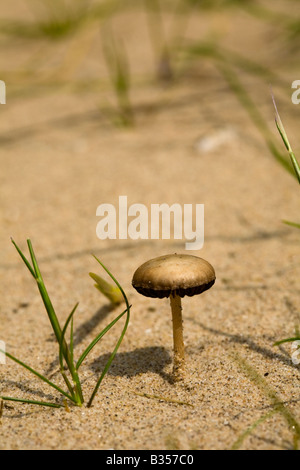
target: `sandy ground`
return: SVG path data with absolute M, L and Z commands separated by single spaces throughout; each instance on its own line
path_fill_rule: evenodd
M 127 45 L 132 66 L 132 100 L 135 110 L 136 125 L 128 130 L 113 125 L 109 113 L 114 107 L 114 98 L 102 58 L 98 26 L 85 28 L 64 42 L 51 43 L 45 40 L 27 40 L 1 35 L 1 77 L 7 83 L 7 104 L 0 107 L 0 205 L 0 276 L 1 282 L 0 339 L 6 342 L 7 350 L 59 383 L 56 344 L 36 286 L 10 241 L 10 236 L 26 251 L 26 238 L 32 240 L 49 293 L 61 321 L 65 320 L 75 303 L 79 302 L 75 325 L 75 345 L 77 358 L 89 343 L 122 309 L 110 310 L 106 299 L 98 293 L 88 275 L 91 271 L 104 274 L 91 255 L 96 254 L 120 281 L 132 305 L 130 325 L 114 362 L 99 391 L 92 408 L 51 409 L 9 402 L 5 403 L 0 428 L 0 449 L 230 449 L 246 429 L 277 406 L 279 411 L 260 424 L 241 444 L 241 449 L 290 449 L 294 447 L 295 419 L 300 421 L 299 398 L 299 368 L 291 362 L 291 344 L 273 347 L 274 341 L 293 335 L 299 320 L 299 292 L 300 258 L 298 231 L 283 224 L 282 219 L 299 222 L 299 195 L 296 181 L 274 161 L 263 139 L 247 113 L 211 61 L 205 58 L 179 64 L 177 79 L 169 86 L 158 85 L 153 78 L 153 57 L 142 12 L 130 10 L 114 20 Z M 200 296 L 183 299 L 184 331 L 187 371 L 184 383 L 172 384 L 172 325 L 168 301 L 141 297 L 131 286 L 132 273 L 144 261 L 166 253 L 185 252 L 185 240 L 99 240 L 96 236 L 96 208 L 103 203 L 117 204 L 119 195 L 128 195 L 128 204 L 143 203 L 148 209 L 152 203 L 205 204 L 205 241 L 202 250 L 189 252 L 209 260 L 216 270 L 217 280 L 214 287 Z M 218 33 L 223 45 L 260 62 L 282 77 L 283 87 L 273 85 L 284 120 L 295 149 L 299 148 L 299 108 L 290 102 L 290 86 L 299 71 L 293 44 L 285 42 L 277 27 L 236 10 L 221 11 L 193 15 L 186 34 L 190 40 Z M 55 401 L 60 395 L 8 359 L 7 364 L 0 366 L 0 395 Z M 84 395 L 88 397 L 123 327 L 121 322 L 97 345 L 82 368 Z M 273 133 L 275 142 L 283 150 L 274 125 L 268 82 L 245 73 L 239 76 Z M 22 2 L 11 1 L 2 14 L 3 18 L 29 15 Z M 213 138 L 213 149 L 201 149 L 201 141 Z M 255 372 L 263 377 L 262 381 L 255 379 Z M 283 2 L 275 2 L 275 7 L 282 7 Z

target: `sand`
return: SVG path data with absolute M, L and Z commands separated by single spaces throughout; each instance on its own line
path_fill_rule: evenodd
M 118 353 L 99 390 L 92 407 L 53 409 L 5 401 L 0 427 L 0 449 L 172 450 L 227 450 L 235 446 L 249 450 L 294 449 L 295 420 L 300 420 L 299 399 L 299 366 L 293 364 L 291 343 L 275 348 L 274 342 L 294 334 L 299 321 L 299 284 L 300 268 L 299 231 L 282 223 L 282 219 L 299 222 L 299 189 L 296 181 L 273 158 L 260 132 L 210 58 L 179 59 L 173 84 L 158 84 L 155 79 L 153 56 L 143 12 L 134 7 L 114 17 L 114 25 L 126 42 L 132 73 L 131 97 L 135 112 L 135 127 L 125 129 L 115 125 L 111 118 L 116 106 L 102 54 L 98 23 L 91 23 L 64 41 L 30 40 L 1 34 L 1 77 L 7 84 L 7 104 L 0 107 L 0 182 L 0 277 L 1 281 L 0 336 L 8 351 L 63 386 L 58 370 L 57 346 L 36 285 L 10 241 L 11 236 L 25 252 L 28 237 L 32 241 L 48 290 L 60 321 L 64 321 L 76 302 L 80 302 L 75 318 L 75 352 L 76 358 L 102 329 L 122 311 L 123 305 L 111 310 L 108 301 L 93 286 L 90 270 L 108 278 L 91 254 L 97 255 L 121 283 L 132 305 L 130 324 Z M 132 274 L 143 261 L 168 253 L 186 253 L 184 240 L 99 240 L 96 235 L 96 208 L 102 203 L 118 204 L 119 195 L 127 195 L 128 204 L 141 203 L 149 209 L 152 204 L 205 204 L 205 237 L 203 249 L 189 252 L 208 260 L 215 267 L 217 283 L 202 295 L 183 299 L 184 336 L 186 352 L 186 380 L 172 384 L 172 324 L 168 300 L 141 297 L 131 286 Z M 299 108 L 291 103 L 291 83 L 299 73 L 293 42 L 287 42 L 279 26 L 239 11 L 239 9 L 194 13 L 185 32 L 186 42 L 217 36 L 223 46 L 260 63 L 281 77 L 281 84 L 271 83 L 296 154 L 299 143 Z M 60 395 L 9 359 L 0 368 L 0 395 L 61 402 Z M 123 328 L 122 320 L 97 345 L 81 368 L 84 396 L 88 398 Z M 279 148 L 285 153 L 275 127 L 268 80 L 238 70 L 239 77 L 267 123 Z M 22 2 L 10 1 L 0 18 L 26 18 L 31 14 Z M 247 429 L 274 409 L 250 434 L 240 438 Z M 284 2 L 276 1 L 273 8 L 282 11 Z

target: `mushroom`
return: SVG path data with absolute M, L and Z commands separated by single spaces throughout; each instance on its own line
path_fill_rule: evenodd
M 205 260 L 196 256 L 183 254 L 171 254 L 152 259 L 141 265 L 135 272 L 133 276 L 132 283 L 133 287 L 141 294 L 148 297 L 157 298 L 170 298 L 173 326 L 174 361 L 173 364 L 173 375 L 175 380 L 179 380 L 183 379 L 184 367 L 184 348 L 181 299 L 186 295 L 190 297 L 201 293 L 213 286 L 216 278 L 214 268 Z

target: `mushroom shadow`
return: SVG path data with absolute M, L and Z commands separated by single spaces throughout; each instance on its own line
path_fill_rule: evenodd
M 136 349 L 134 351 L 126 352 L 120 352 L 115 356 L 114 360 L 109 369 L 108 374 L 115 376 L 120 376 L 133 377 L 140 374 L 144 374 L 149 372 L 153 372 L 159 375 L 168 382 L 172 382 L 172 375 L 165 372 L 164 371 L 165 366 L 172 363 L 172 359 L 167 350 L 160 346 L 156 346 L 152 347 L 148 347 Z M 95 359 L 91 365 L 91 368 L 95 371 L 103 370 L 111 354 L 107 353 L 102 355 Z

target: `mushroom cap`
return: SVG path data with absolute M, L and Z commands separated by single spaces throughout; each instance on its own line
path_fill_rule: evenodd
M 133 276 L 132 283 L 133 287 L 141 294 L 148 297 L 157 298 L 161 298 L 178 295 L 181 297 L 197 295 L 212 287 L 216 278 L 214 268 L 205 260 L 196 256 L 183 254 L 171 254 L 169 255 L 161 256 L 150 260 L 141 265 L 135 272 Z

